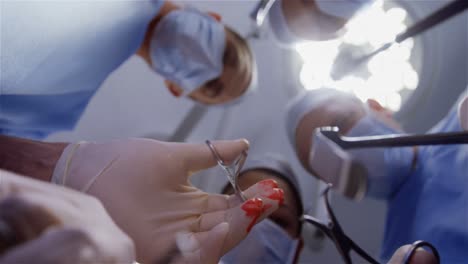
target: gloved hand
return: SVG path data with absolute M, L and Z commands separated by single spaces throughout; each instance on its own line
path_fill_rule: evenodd
M 176 248 L 176 233 L 179 238 L 177 244 L 180 250 L 189 262 L 216 263 L 222 255 L 231 249 L 245 237 L 251 225 L 266 217 L 278 208 L 283 192 L 270 182 L 256 184 L 244 193 L 249 200 L 242 204 L 235 196 L 205 193 L 190 184 L 188 176 L 200 170 L 215 166 L 216 162 L 206 144 L 169 143 L 146 139 L 130 139 L 102 143 L 79 143 L 68 146 L 57 164 L 53 177 L 54 182 L 88 193 L 100 199 L 112 217 L 123 230 L 129 234 L 136 244 L 137 261 L 145 263 L 163 259 Z M 232 162 L 244 151 L 248 149 L 248 144 L 245 140 L 212 142 L 225 162 Z M 209 246 L 212 241 L 217 241 L 214 246 Z
M 420 248 L 416 250 L 414 254 L 409 261 L 410 264 L 437 264 L 437 262 L 435 256 L 431 253 L 421 248 Z M 411 245 L 404 245 L 399 248 L 394 254 L 388 263 L 389 264 L 405 264 L 407 263 L 403 263 L 405 256 L 410 248 L 411 248 Z
M 120 263 L 120 261 L 112 261 L 101 258 L 98 248 L 89 236 L 89 234 L 81 230 L 77 229 L 60 228 L 45 232 L 39 237 L 14 248 L 7 252 L 4 256 L 0 256 L 0 264 L 24 263 L 47 264 L 81 264 L 108 263 Z
M 82 263 L 132 263 L 135 258 L 134 245 L 130 238 L 117 227 L 96 198 L 67 189 L 0 170 L 0 255 L 2 250 L 7 250 L 5 256 L 0 257 L 0 263 L 42 263 Z M 13 247 L 13 251 L 7 251 Z

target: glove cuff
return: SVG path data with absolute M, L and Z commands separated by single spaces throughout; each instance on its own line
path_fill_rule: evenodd
M 72 144 L 69 144 L 64 150 L 61 156 L 56 164 L 51 180 L 52 183 L 63 186 L 66 186 L 67 180 L 68 172 L 72 158 L 78 148 L 81 144 L 86 143 L 83 141 L 81 142 L 76 143 Z

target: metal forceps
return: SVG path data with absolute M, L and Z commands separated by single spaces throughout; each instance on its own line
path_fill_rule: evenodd
M 399 147 L 412 146 L 435 145 L 464 144 L 468 144 L 468 132 L 451 132 L 415 135 L 402 135 L 398 134 L 390 135 L 366 136 L 360 137 L 347 137 L 340 134 L 339 128 L 335 127 L 324 127 L 319 129 L 318 131 L 344 149 L 382 147 Z
M 380 263 L 367 253 L 345 234 L 331 208 L 329 201 L 328 193 L 332 186 L 329 184 L 323 193 L 326 209 L 330 219 L 327 223 L 309 215 L 303 215 L 300 220 L 309 223 L 313 225 L 319 229 L 333 241 L 342 258 L 346 264 L 352 264 L 350 253 L 353 250 L 360 256 L 368 262 L 372 264 L 378 264 Z M 440 263 L 440 258 L 438 252 L 434 246 L 427 242 L 423 241 L 415 241 L 405 256 L 403 263 L 408 264 L 417 249 L 423 247 L 429 248 L 434 255 L 438 263 Z
M 243 151 L 237 159 L 231 164 L 226 164 L 210 140 L 206 140 L 206 143 L 213 155 L 218 164 L 226 173 L 229 181 L 234 190 L 237 197 L 244 203 L 247 199 L 238 185 L 238 177 L 248 155 L 246 151 Z

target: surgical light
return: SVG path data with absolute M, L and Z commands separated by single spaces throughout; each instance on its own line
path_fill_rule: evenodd
M 303 61 L 303 65 L 300 74 L 300 80 L 305 89 L 315 89 L 326 86 L 331 87 L 347 92 L 353 93 L 359 98 L 364 101 L 370 98 L 375 99 L 384 106 L 394 111 L 398 111 L 403 101 L 411 94 L 409 91 L 416 89 L 419 83 L 419 75 L 413 64 L 411 55 L 415 46 L 413 38 L 395 46 L 375 56 L 354 73 L 337 80 L 333 79 L 331 72 L 335 60 L 345 49 L 353 49 L 353 52 L 366 54 L 392 40 L 400 33 L 408 28 L 408 24 L 412 22 L 406 10 L 394 3 L 390 6 L 382 0 L 377 0 L 374 4 L 354 18 L 347 25 L 345 34 L 340 38 L 332 41 L 320 42 L 308 42 L 297 45 L 296 49 Z

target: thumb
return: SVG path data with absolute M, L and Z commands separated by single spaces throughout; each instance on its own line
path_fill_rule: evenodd
M 218 263 L 222 255 L 222 249 L 228 233 L 229 231 L 229 225 L 227 222 L 223 222 L 208 231 L 195 233 L 190 232 L 182 233 L 178 233 L 176 236 L 176 242 L 179 249 L 183 256 L 184 262 L 189 263 Z
M 206 143 L 195 144 L 173 143 L 175 155 L 179 157 L 187 170 L 192 173 L 215 166 L 217 161 L 212 152 Z M 249 142 L 245 139 L 238 139 L 240 140 L 217 141 L 211 142 L 213 146 L 225 163 L 229 164 L 235 160 L 243 151 L 247 151 L 249 147 Z
M 229 234 L 224 242 L 222 253 L 224 254 L 233 248 L 244 239 L 254 226 L 278 209 L 283 202 L 284 198 L 284 194 L 283 190 L 279 188 L 276 182 L 271 180 L 264 180 L 252 186 L 243 193 L 249 199 L 242 203 L 233 194 L 229 199 L 229 208 L 216 210 L 202 214 L 196 223 L 194 223 L 194 230 L 201 232 L 210 230 L 216 226 L 221 222 L 228 222 L 230 226 Z
M 431 253 L 421 248 L 418 248 L 414 253 L 414 254 L 409 261 L 410 264 L 428 264 L 437 263 L 435 256 Z M 394 254 L 390 260 L 387 264 L 405 264 L 407 263 L 403 263 L 405 257 L 408 251 L 411 247 L 411 245 L 404 245 L 399 248 Z

